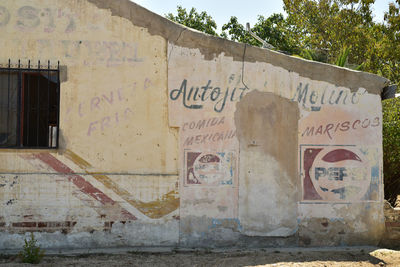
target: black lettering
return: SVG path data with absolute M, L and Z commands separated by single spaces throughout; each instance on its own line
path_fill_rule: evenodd
M 194 94 L 193 99 L 195 101 L 197 101 L 200 96 L 199 91 L 200 88 L 198 87 L 196 87 L 196 90 Z
M 234 95 L 236 90 L 236 86 L 234 89 L 233 87 L 232 93 L 230 99 L 230 101 L 234 101 Z
M 187 96 L 187 101 L 190 101 L 190 99 L 192 95 L 194 88 L 195 87 L 191 87 L 189 91 L 189 94 Z
M 318 93 L 317 95 L 316 91 L 313 90 L 310 95 L 310 102 L 311 104 L 315 104 L 318 99 Z M 315 99 L 312 98 L 315 97 Z
M 325 89 L 322 95 L 321 99 L 321 103 L 322 105 L 326 103 L 324 103 L 325 97 L 326 89 Z
M 173 100 L 177 100 L 181 94 L 182 92 L 182 90 L 186 90 L 187 81 L 185 78 L 182 82 L 180 89 L 175 89 L 171 90 L 170 95 L 170 99 Z M 174 93 L 176 93 L 175 95 L 174 97 Z
M 343 90 L 341 90 L 338 95 L 337 100 L 336 98 L 335 104 L 338 104 L 343 93 Z
M 339 168 L 335 167 L 331 167 L 328 169 L 329 177 L 328 175 L 328 180 L 339 180 Z
M 335 90 L 332 90 L 329 100 L 329 104 L 334 105 L 332 104 L 336 103 L 331 101 L 333 96 L 334 96 L 335 92 Z
M 226 90 L 224 98 L 222 98 L 215 104 L 214 109 L 217 112 L 222 112 L 223 108 L 224 109 L 226 102 L 227 97 L 229 93 L 229 88 L 226 89 L 228 90 Z M 223 103 L 220 106 L 219 110 L 217 107 L 217 106 L 219 103 Z
M 351 101 L 354 105 L 355 104 L 359 103 L 360 98 L 356 96 L 358 95 L 357 94 L 355 91 L 352 95 Z M 357 100 L 354 99 L 355 97 L 356 99 Z
M 296 101 L 299 102 L 299 103 L 303 102 L 302 104 L 304 108 L 305 106 L 306 100 L 308 92 L 308 84 L 305 85 L 303 89 L 302 83 L 299 83 L 298 88 L 297 86 L 296 92 L 292 99 L 292 101 Z M 297 100 L 296 100 L 296 96 L 297 96 Z
M 326 174 L 326 169 L 322 167 L 319 167 L 315 168 L 315 179 L 318 180 L 319 180 L 320 176 L 325 176 Z
M 214 101 L 220 96 L 221 92 L 220 88 L 219 87 L 215 87 L 212 91 L 210 98 L 213 102 Z M 214 96 L 214 93 L 217 93 L 217 96 Z
M 346 90 L 345 95 L 343 99 L 343 104 L 347 104 L 346 101 L 348 96 L 348 92 Z
M 186 100 L 186 95 L 187 89 L 186 91 L 187 85 L 187 81 L 185 78 L 182 82 L 180 89 L 177 89 L 171 90 L 170 95 L 171 100 L 177 100 L 180 96 L 182 94 L 183 103 L 184 107 L 191 109 L 200 109 L 204 106 L 202 105 L 187 105 Z M 174 94 L 175 92 L 175 96 Z
M 202 92 L 201 100 L 203 101 L 207 100 L 209 96 L 207 97 L 205 97 L 207 90 L 211 89 L 213 87 L 210 87 L 211 81 L 210 79 L 207 84 L 208 85 L 206 85 L 200 88 L 203 89 L 203 94 Z
M 240 99 L 242 99 L 242 96 L 243 98 L 245 91 L 249 88 L 246 87 L 244 88 L 240 88 L 240 90 L 242 90 L 241 94 L 240 95 Z

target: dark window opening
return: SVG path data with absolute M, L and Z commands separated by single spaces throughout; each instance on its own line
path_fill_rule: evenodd
M 21 68 L 19 64 L 14 69 L 9 63 L 8 68 L 0 68 L 0 147 L 5 148 L 58 148 L 59 112 L 59 69 L 51 69 L 49 63 L 47 68 L 40 68 L 40 61 L 37 69 L 30 68 L 30 63 L 27 68 Z

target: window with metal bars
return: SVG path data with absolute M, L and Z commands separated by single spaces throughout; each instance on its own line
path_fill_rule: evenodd
M 59 62 L 56 68 L 50 66 L 50 62 L 44 66 L 40 65 L 40 60 L 35 68 L 29 60 L 27 66 L 22 66 L 18 60 L 18 64 L 12 65 L 9 59 L 7 66 L 0 66 L 0 148 L 58 148 L 59 124 L 59 105 L 60 93 Z

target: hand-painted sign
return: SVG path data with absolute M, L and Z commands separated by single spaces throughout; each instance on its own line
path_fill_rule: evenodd
M 372 164 L 367 158 L 368 151 L 363 152 L 354 146 L 313 146 L 301 145 L 301 170 L 303 185 L 303 200 L 340 201 L 360 201 L 377 200 L 378 193 L 379 171 L 379 167 L 370 165 Z

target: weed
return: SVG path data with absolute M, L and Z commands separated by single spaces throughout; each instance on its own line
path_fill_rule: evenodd
M 27 263 L 38 264 L 44 256 L 44 250 L 43 250 L 36 244 L 37 240 L 35 238 L 33 233 L 31 233 L 30 240 L 24 239 L 25 245 L 23 246 L 23 250 L 19 253 L 19 257 L 20 257 L 23 263 Z

